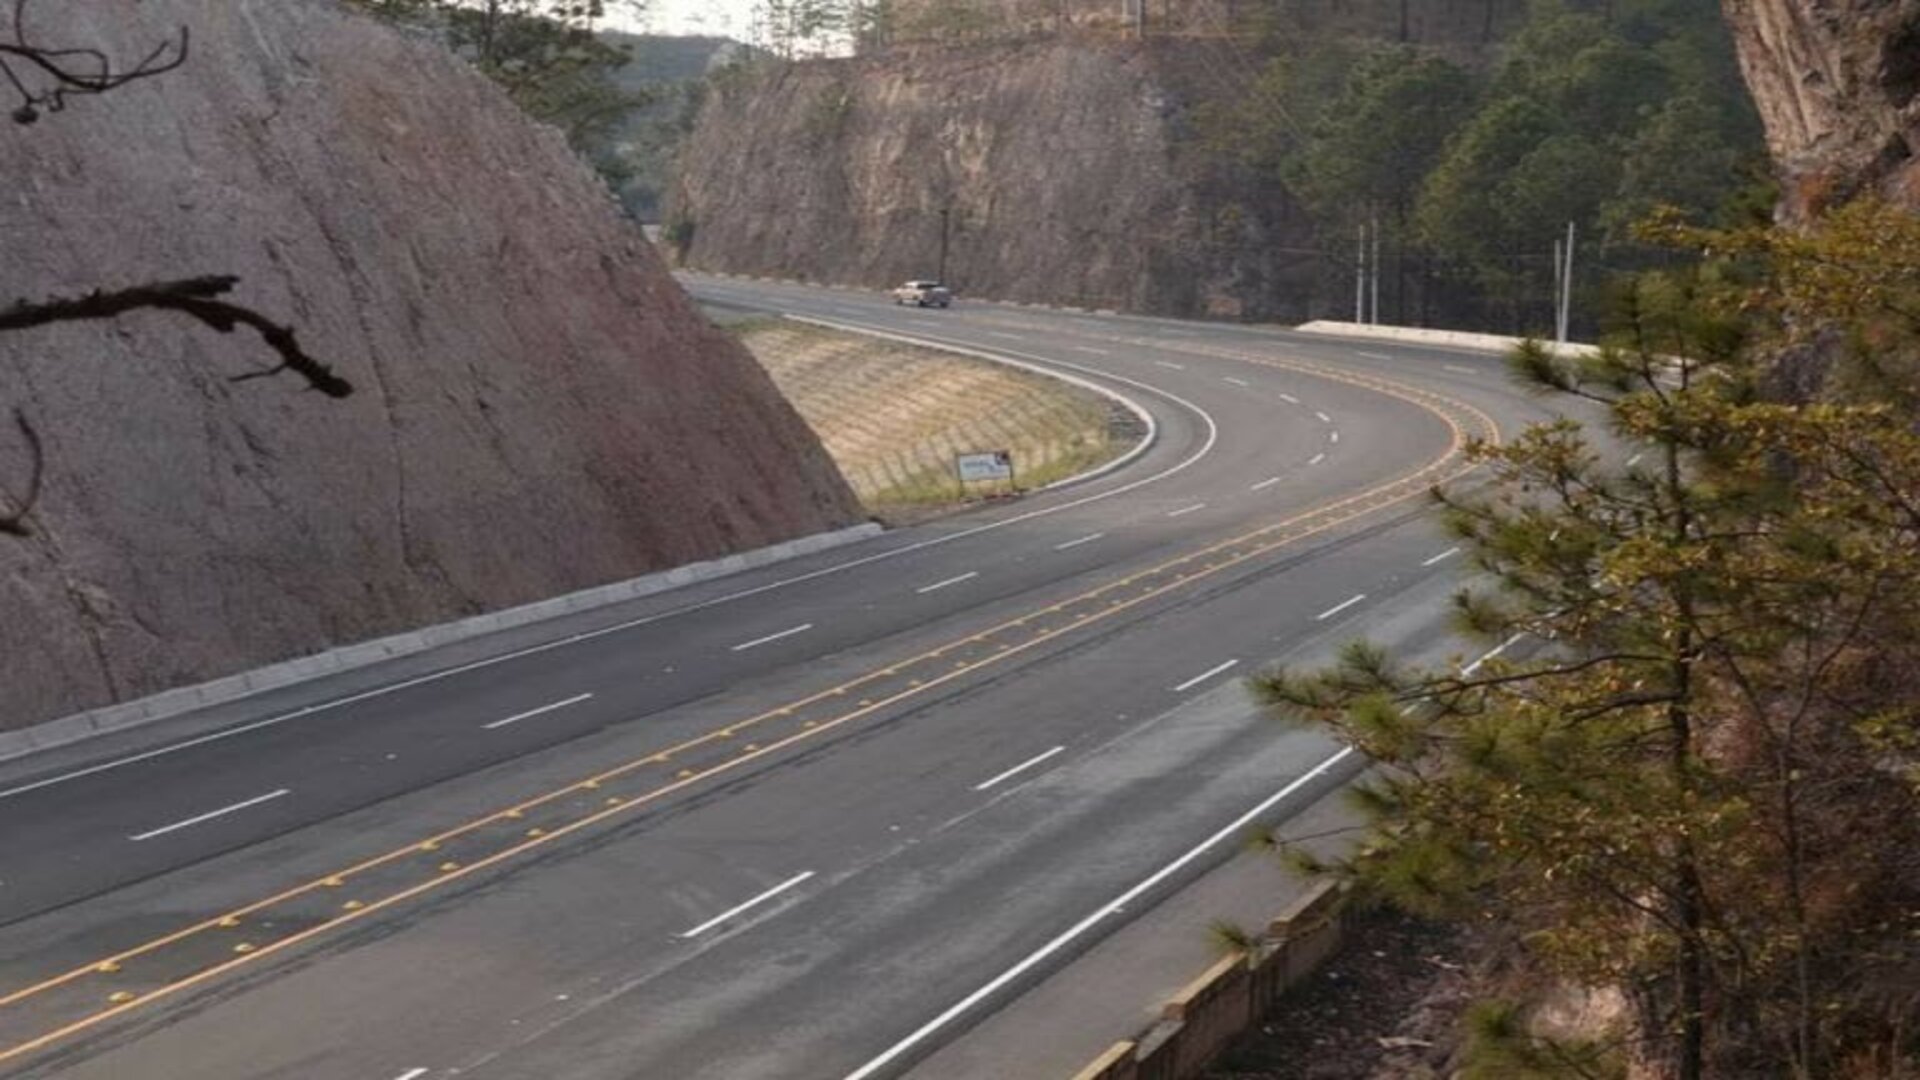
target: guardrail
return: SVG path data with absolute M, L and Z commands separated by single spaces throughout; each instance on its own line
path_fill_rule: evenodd
M 1254 1026 L 1288 990 L 1314 972 L 1340 945 L 1344 932 L 1345 891 L 1337 882 L 1322 882 L 1269 923 L 1265 936 L 1250 950 L 1238 950 L 1216 962 L 1163 1004 L 1161 1019 L 1132 1040 L 1119 1041 L 1077 1073 L 1072 1080 L 1188 1080 L 1199 1075 L 1227 1045 Z

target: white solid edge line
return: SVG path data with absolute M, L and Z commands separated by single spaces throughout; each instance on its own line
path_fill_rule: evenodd
M 1059 551 L 1068 549 L 1104 538 L 1106 534 L 1102 533 L 1095 533 L 1054 545 L 1053 550 Z
M 1258 491 L 1275 484 L 1281 481 L 1282 477 L 1275 476 L 1251 485 L 1250 490 Z
M 1316 465 L 1322 462 L 1326 457 L 1326 453 L 1318 453 L 1307 463 L 1310 465 Z
M 1366 594 L 1359 594 L 1323 612 L 1316 617 L 1316 621 L 1323 621 L 1361 602 L 1366 599 Z
M 978 572 L 970 571 L 959 575 L 915 589 L 916 594 L 925 594 L 963 582 L 979 576 Z
M 1019 773 L 1050 759 L 1066 750 L 1065 746 L 1056 746 L 975 786 L 974 791 L 984 791 Z
M 813 624 L 805 623 L 794 627 L 745 642 L 731 646 L 730 651 L 742 651 L 808 631 L 813 628 Z
M 1050 369 L 1048 365 L 1082 371 L 1150 392 L 1198 415 L 1208 434 L 1200 447 L 1188 457 L 1155 474 L 1101 492 L 785 578 L 663 611 L 321 702 L 204 735 L 1 790 L 0 800 L 204 745 L 307 716 L 449 678 L 467 672 L 584 642 L 937 546 L 1121 495 L 1180 473 L 1209 455 L 1218 441 L 1218 426 L 1211 414 L 1192 402 L 1147 383 L 1058 360 L 1018 359 L 930 337 L 919 337 L 804 316 L 784 315 L 790 320 L 959 353 L 1046 375 L 1102 394 L 1132 412 L 1146 426 L 1146 434 L 1132 450 L 1100 467 L 1046 486 L 1045 490 L 1090 479 L 1125 466 L 1148 451 L 1156 443 L 1160 426 L 1152 414 L 1123 394 L 1092 380 Z
M 1100 921 L 1121 911 L 1125 906 L 1176 873 L 1218 843 L 1237 834 L 1257 818 L 1355 752 L 1351 747 L 1344 747 L 1170 863 L 1021 960 L 847 1076 L 844 1080 L 866 1080 L 976 1005 L 1068 945 Z M 1524 634 L 1516 634 L 1468 666 L 1462 673 L 1469 674 L 1519 640 Z
M 1419 566 L 1426 567 L 1430 567 L 1451 557 L 1459 553 L 1461 549 L 1457 545 L 1437 554 L 1421 562 Z
M 1205 503 L 1197 503 L 1185 507 L 1168 512 L 1167 517 L 1179 517 L 1203 509 L 1208 505 Z
M 1027 340 L 1026 336 L 1002 331 L 987 330 L 990 335 L 1010 340 L 1023 341 Z
M 1230 659 L 1172 688 L 1172 692 L 1178 693 L 1183 692 L 1233 667 L 1238 663 L 1238 659 Z
M 586 692 L 498 720 L 481 725 L 483 729 L 490 730 L 502 727 L 539 715 L 572 705 L 590 699 L 594 696 L 592 692 Z
M 1441 365 L 1444 370 L 1466 374 L 1478 374 L 1478 370 L 1460 365 L 1443 364 Z
M 1462 669 L 1462 674 L 1470 676 L 1485 662 L 1496 657 L 1526 636 L 1524 632 L 1515 634 Z
M 283 788 L 272 792 L 142 833 L 128 836 L 129 841 L 142 841 L 196 825 L 290 794 L 290 789 Z
M 1337 752 L 1136 885 L 1098 909 L 949 1008 L 847 1076 L 844 1080 L 866 1080 L 988 997 L 1066 947 L 1098 923 L 1114 915 L 1226 839 L 1239 835 L 1245 827 L 1295 792 L 1315 780 L 1354 752 L 1350 746 Z
M 768 900 L 773 898 L 815 876 L 815 871 L 805 871 L 776 886 L 677 936 L 683 939 L 689 939 L 697 936 Z
M 1108 356 L 1113 354 L 1108 350 L 1082 345 L 1076 345 L 1071 348 L 1077 351 L 1095 355 Z
M 1384 361 L 1390 361 L 1394 358 L 1384 354 L 1373 352 L 1356 350 L 1357 355 L 1369 359 Z

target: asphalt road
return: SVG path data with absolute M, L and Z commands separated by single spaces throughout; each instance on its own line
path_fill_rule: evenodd
M 1425 486 L 1459 471 L 1462 436 L 1536 417 L 1539 404 L 1507 387 L 1498 359 L 1237 327 L 968 304 L 923 313 L 866 294 L 702 278 L 688 284 L 701 299 L 885 330 L 1069 372 L 1126 397 L 1154 418 L 1153 445 L 1114 473 L 832 552 L 269 694 L 0 769 L 0 1071 L 81 1077 L 860 1077 L 894 1075 L 1031 981 L 1231 850 L 1244 827 L 1280 819 L 1358 768 L 1321 734 L 1287 729 L 1252 706 L 1239 680 L 1270 662 L 1314 663 L 1362 632 L 1429 657 L 1453 651 L 1443 620 L 1461 560 L 1422 512 Z

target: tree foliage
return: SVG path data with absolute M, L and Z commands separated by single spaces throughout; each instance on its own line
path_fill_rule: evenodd
M 565 132 L 571 144 L 598 165 L 612 162 L 602 151 L 627 113 L 649 102 L 647 95 L 623 88 L 612 76 L 631 59 L 627 49 L 605 40 L 597 33 L 610 7 L 619 7 L 637 15 L 643 5 L 634 0 L 356 0 L 363 7 L 384 18 L 428 29 L 498 82 L 528 114 Z
M 1580 235 L 1582 281 L 1597 282 L 1658 263 L 1661 254 L 1636 241 L 1630 226 L 1658 206 L 1673 205 L 1694 216 L 1713 215 L 1757 182 L 1765 160 L 1759 125 L 1739 76 L 1730 39 L 1713 5 L 1673 0 L 1539 0 L 1513 35 L 1489 48 L 1480 62 L 1419 46 L 1378 40 L 1271 38 L 1278 55 L 1243 70 L 1240 93 L 1194 110 L 1195 141 L 1204 153 L 1260 183 L 1277 184 L 1310 213 L 1329 267 L 1350 267 L 1357 224 L 1379 225 L 1393 274 L 1382 283 L 1388 320 L 1412 322 L 1442 301 L 1448 321 L 1511 332 L 1550 326 L 1553 243 L 1573 221 Z M 1345 272 L 1327 275 L 1337 304 Z
M 1920 728 L 1920 442 L 1907 414 L 1864 396 L 1795 403 L 1770 396 L 1770 359 L 1838 333 L 1857 357 L 1910 358 L 1920 304 L 1913 218 L 1864 206 L 1815 236 L 1654 226 L 1662 238 L 1719 254 L 1703 269 L 1645 277 L 1623 300 L 1619 336 L 1594 358 L 1568 361 L 1529 345 L 1513 361 L 1526 383 L 1594 410 L 1595 424 L 1568 419 L 1532 426 L 1507 445 L 1477 447 L 1495 482 L 1482 494 L 1441 493 L 1447 523 L 1470 547 L 1489 584 L 1460 594 L 1456 610 L 1463 629 L 1507 651 L 1480 664 L 1414 672 L 1372 646 L 1353 645 L 1330 671 L 1270 674 L 1260 686 L 1285 711 L 1325 721 L 1384 766 L 1363 795 L 1380 828 L 1372 852 L 1336 867 L 1407 905 L 1504 919 L 1535 971 L 1550 979 L 1625 992 L 1637 1021 L 1614 1052 L 1664 1065 L 1675 1075 L 1884 1075 L 1920 1064 Z

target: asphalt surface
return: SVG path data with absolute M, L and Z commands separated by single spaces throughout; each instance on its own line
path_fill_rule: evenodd
M 81 1077 L 857 1077 L 896 1075 L 1234 849 L 1239 829 L 1284 819 L 1360 767 L 1319 733 L 1287 729 L 1252 706 L 1238 680 L 1271 662 L 1316 663 L 1359 632 L 1429 656 L 1449 652 L 1444 601 L 1462 561 L 1424 513 L 1424 486 L 1459 470 L 1458 439 L 1491 420 L 1510 431 L 1540 408 L 1508 387 L 1497 358 L 1228 326 L 966 304 L 942 312 L 896 308 L 879 296 L 735 280 L 691 279 L 701 299 L 895 332 L 1066 371 L 1127 397 L 1155 419 L 1153 445 L 1114 473 L 831 552 L 304 685 L 0 768 L 0 1072 Z

